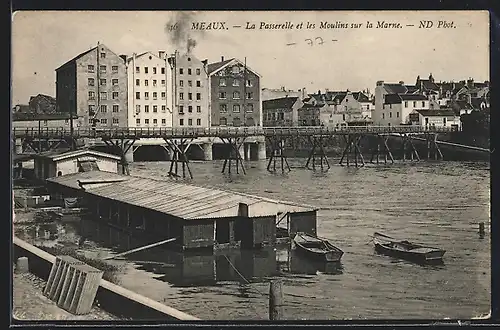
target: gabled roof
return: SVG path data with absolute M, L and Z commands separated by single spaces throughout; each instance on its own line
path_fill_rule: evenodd
M 401 94 L 400 97 L 403 101 L 425 101 L 429 99 L 425 96 L 420 94 Z
M 84 56 L 97 49 L 97 46 L 96 46 L 78 55 L 65 63 L 56 69 L 55 71 L 57 71 L 66 66 L 72 63 L 73 63 Z M 109 51 L 115 55 L 118 56 L 117 54 L 116 54 L 112 51 L 104 44 L 99 44 L 100 47 L 104 47 Z
M 399 83 L 384 83 L 383 87 L 384 87 L 389 94 L 404 94 L 408 92 L 408 88 L 404 85 Z
M 419 82 L 418 88 L 422 88 L 424 90 L 438 90 L 440 89 L 438 85 L 435 83 L 433 81 L 420 79 Z
M 308 109 L 315 108 L 319 109 L 324 107 L 327 105 L 325 104 L 314 105 L 312 104 L 305 104 L 298 110 L 304 109 Z
M 423 110 L 417 110 L 415 111 L 421 114 L 421 115 L 426 117 L 437 116 L 450 117 L 454 117 L 456 116 L 455 112 L 451 109 L 427 109 Z
M 56 69 L 55 71 L 57 71 L 66 66 L 72 63 L 86 55 L 93 51 L 95 51 L 97 48 L 97 46 L 92 48 L 91 49 L 79 54 Z
M 150 55 L 155 57 L 159 59 L 162 59 L 159 56 L 154 53 L 150 51 L 145 51 L 145 52 L 138 54 L 135 55 L 135 57 L 136 59 L 141 57 L 147 54 L 151 54 Z M 127 63 L 128 63 L 133 60 L 133 55 L 129 57 L 127 57 Z
M 443 93 L 446 93 L 448 91 L 453 92 L 453 91 L 462 89 L 465 86 L 460 82 L 445 82 L 440 84 L 441 89 Z
M 227 64 L 231 62 L 235 58 L 233 58 L 219 62 L 208 64 L 207 69 L 209 75 L 223 67 Z
M 291 109 L 298 99 L 298 97 L 284 97 L 282 98 L 272 99 L 263 101 L 262 104 L 263 109 L 269 110 L 272 109 L 278 109 L 282 108 L 287 109 Z
M 345 91 L 329 91 L 323 96 L 325 96 L 325 100 L 330 104 L 336 104 L 338 101 L 338 105 L 339 104 L 343 101 L 347 94 L 347 92 Z
M 103 157 L 118 160 L 122 158 L 115 155 L 87 149 L 81 149 L 83 150 L 67 151 L 62 152 L 58 151 L 50 151 L 41 153 L 37 155 L 37 157 L 48 158 L 54 161 L 57 161 L 69 158 L 76 157 L 91 155 Z
M 414 93 L 418 91 L 418 87 L 414 85 L 403 85 L 407 88 L 407 92 L 405 93 Z
M 386 94 L 384 98 L 384 104 L 399 104 L 403 101 L 402 100 L 399 94 Z
M 367 95 L 362 92 L 353 92 L 353 97 L 359 102 L 370 102 L 370 101 Z
M 125 176 L 97 171 L 91 171 L 66 175 L 48 179 L 46 181 L 64 186 L 78 189 L 79 184 L 84 180 L 97 183 L 101 181 L 106 183 L 85 188 L 86 193 L 108 199 L 131 205 L 145 208 L 186 220 L 195 219 L 210 219 L 228 217 L 235 218 L 238 214 L 238 208 L 240 203 L 248 204 L 248 217 L 256 217 L 276 215 L 280 212 L 284 213 L 305 212 L 315 212 L 318 208 L 303 205 L 235 192 L 217 190 L 212 188 L 180 183 L 173 180 L 161 180 L 149 178 L 132 176 Z
M 239 60 L 235 58 L 231 58 L 233 59 L 225 60 L 225 61 L 208 64 L 208 75 L 212 75 L 218 72 L 224 68 L 232 64 L 238 64 L 246 66 L 247 70 L 252 72 L 256 75 L 260 77 L 262 77 L 261 75 L 247 65 L 246 65 Z
M 50 102 L 56 102 L 56 98 L 45 94 L 38 94 L 38 95 L 30 97 L 30 103 L 33 99 L 42 98 L 40 99 L 45 99 Z

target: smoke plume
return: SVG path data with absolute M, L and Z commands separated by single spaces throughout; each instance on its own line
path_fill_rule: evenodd
M 166 32 L 170 42 L 177 48 L 181 50 L 184 50 L 189 53 L 196 47 L 197 43 L 195 37 L 202 37 L 203 32 L 198 30 L 192 32 L 191 27 L 192 23 L 196 21 L 197 12 L 179 11 L 175 12 L 171 19 L 165 24 L 165 32 Z

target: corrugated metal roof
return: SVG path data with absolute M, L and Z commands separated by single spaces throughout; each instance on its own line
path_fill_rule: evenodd
M 170 181 L 164 181 L 142 177 L 124 176 L 113 173 L 95 171 L 68 175 L 50 179 L 50 181 L 66 186 L 79 189 L 77 180 L 86 181 L 115 180 L 119 178 L 124 180 L 103 185 L 86 187 L 87 193 L 133 205 L 150 209 L 184 219 L 193 219 L 235 217 L 238 213 L 238 203 L 248 204 L 249 217 L 266 216 L 274 216 L 278 213 L 316 211 L 315 207 L 299 205 L 241 193 L 225 191 Z

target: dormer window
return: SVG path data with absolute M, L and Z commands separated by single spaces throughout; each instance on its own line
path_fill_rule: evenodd
M 235 73 L 235 74 L 240 72 L 240 70 L 238 66 L 233 66 L 232 68 L 232 72 Z

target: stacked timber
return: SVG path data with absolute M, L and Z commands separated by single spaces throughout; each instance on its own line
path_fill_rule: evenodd
M 78 315 L 89 313 L 91 309 L 99 286 L 104 272 L 90 266 L 79 260 L 69 256 L 57 256 L 50 273 L 44 293 L 48 298 L 57 303 L 58 306 L 73 314 Z

